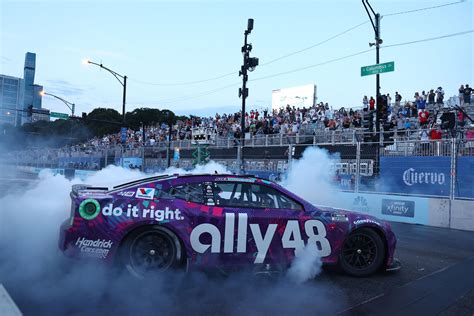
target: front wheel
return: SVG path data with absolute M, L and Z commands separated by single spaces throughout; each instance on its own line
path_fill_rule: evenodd
M 126 269 L 133 275 L 139 278 L 143 278 L 147 275 L 163 272 L 178 267 L 182 261 L 182 249 L 181 244 L 177 236 L 169 230 L 163 227 L 158 226 L 154 226 L 149 228 L 132 233 L 126 240 L 123 246 L 121 253 L 122 261 Z
M 347 237 L 343 244 L 339 258 L 339 265 L 344 272 L 350 275 L 361 277 L 369 275 L 379 270 L 383 262 L 385 255 L 385 249 L 384 244 L 380 236 L 372 229 L 363 228 L 355 231 Z

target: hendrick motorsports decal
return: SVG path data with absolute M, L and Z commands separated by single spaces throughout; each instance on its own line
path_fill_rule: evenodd
M 245 253 L 247 250 L 247 240 L 254 240 L 257 249 L 257 253 L 254 263 L 263 263 L 265 259 L 271 243 L 277 229 L 278 224 L 270 224 L 266 225 L 254 224 L 248 224 L 248 215 L 244 213 L 237 214 L 237 223 L 235 218 L 236 214 L 232 213 L 225 213 L 225 226 L 223 240 L 224 244 L 223 253 Z M 190 237 L 191 246 L 197 253 L 204 253 L 210 248 L 211 253 L 221 253 L 221 233 L 217 226 L 208 223 L 204 223 L 195 227 L 192 231 Z M 304 224 L 304 229 L 305 233 L 308 238 L 308 244 L 315 243 L 319 256 L 324 257 L 331 255 L 331 247 L 326 235 L 326 230 L 324 224 L 318 220 L 307 220 Z M 296 253 L 304 248 L 305 244 L 300 229 L 299 220 L 288 220 L 281 240 L 283 248 L 294 248 Z M 203 234 L 207 234 L 211 236 L 211 243 L 203 243 L 200 238 Z M 248 227 L 253 237 L 248 238 Z M 235 226 L 237 226 L 237 237 L 236 235 Z M 265 235 L 261 232 L 265 230 Z
M 136 192 L 136 198 L 147 199 L 152 199 L 154 198 L 155 190 L 154 188 L 138 188 Z
M 400 200 L 382 199 L 382 214 L 398 216 L 410 217 L 414 217 L 415 213 L 415 202 L 413 201 Z
M 100 239 L 94 240 L 90 240 L 83 237 L 79 237 L 74 245 L 79 248 L 81 252 L 84 256 L 105 259 L 107 256 L 113 244 L 111 240 Z

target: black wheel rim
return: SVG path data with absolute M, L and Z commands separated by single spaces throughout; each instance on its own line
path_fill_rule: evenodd
M 131 246 L 130 251 L 130 262 L 134 271 L 140 274 L 148 272 L 163 271 L 169 268 L 173 264 L 175 256 L 175 248 L 172 239 L 166 234 L 159 232 L 147 232 L 137 237 Z
M 377 253 L 377 247 L 375 242 L 372 237 L 361 233 L 350 235 L 345 242 L 342 251 L 342 257 L 346 264 L 356 269 L 361 270 L 365 269 L 371 266 L 375 260 Z

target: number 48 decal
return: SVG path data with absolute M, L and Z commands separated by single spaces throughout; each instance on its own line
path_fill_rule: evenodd
M 223 253 L 245 253 L 247 250 L 248 228 L 250 228 L 252 239 L 255 243 L 257 250 L 257 254 L 254 263 L 263 263 L 277 228 L 277 224 L 262 225 L 267 227 L 264 235 L 259 224 L 248 224 L 248 216 L 244 213 L 239 213 L 237 223 L 237 249 L 234 249 L 235 241 L 235 213 L 226 213 L 225 218 L 224 241 Z M 195 227 L 191 233 L 190 238 L 191 245 L 194 250 L 199 253 L 203 253 L 210 248 L 211 253 L 221 253 L 221 234 L 218 228 L 214 224 L 204 223 Z M 315 244 L 318 252 L 318 255 L 322 257 L 329 256 L 331 252 L 331 247 L 326 235 L 326 230 L 324 224 L 318 220 L 306 220 L 304 227 L 305 232 L 308 239 L 308 244 Z M 304 247 L 304 242 L 302 237 L 298 220 L 288 220 L 281 240 L 283 248 L 294 248 L 296 253 Z M 211 238 L 210 244 L 205 244 L 200 241 L 201 234 L 210 234 Z

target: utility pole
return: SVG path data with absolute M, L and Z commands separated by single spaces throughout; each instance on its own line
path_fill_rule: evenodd
M 379 50 L 380 46 L 383 42 L 380 36 L 380 21 L 381 17 L 379 13 L 375 13 L 375 12 L 367 0 L 362 0 L 362 3 L 369 17 L 374 30 L 375 36 L 375 43 L 369 43 L 370 47 L 375 45 L 376 49 L 376 62 L 377 66 L 380 62 L 379 55 Z M 379 136 L 380 128 L 380 114 L 381 109 L 380 90 L 380 75 L 378 72 L 376 75 L 376 100 L 375 98 L 376 104 L 376 130 L 377 136 Z M 371 12 L 374 17 L 372 18 Z
M 243 56 L 243 64 L 239 72 L 239 76 L 243 76 L 243 83 L 242 88 L 239 88 L 239 95 L 242 99 L 241 125 L 241 144 L 242 148 L 240 166 L 241 170 L 240 171 L 243 175 L 244 171 L 244 161 L 243 148 L 245 144 L 245 102 L 248 95 L 248 89 L 246 86 L 248 79 L 248 71 L 253 71 L 258 64 L 258 58 L 249 56 L 252 49 L 252 45 L 247 43 L 247 37 L 253 29 L 254 19 L 248 19 L 248 24 L 247 29 L 244 33 L 244 44 L 241 49 Z

